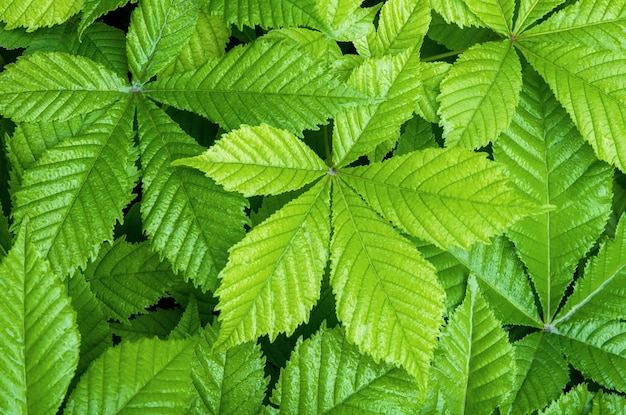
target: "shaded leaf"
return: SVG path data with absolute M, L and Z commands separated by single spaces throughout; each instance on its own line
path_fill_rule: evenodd
M 11 29 L 18 27 L 24 27 L 31 32 L 37 28 L 55 25 L 63 22 L 80 10 L 83 4 L 83 0 L 70 1 L 60 0 L 0 0 L 0 20 L 7 23 L 6 28 Z

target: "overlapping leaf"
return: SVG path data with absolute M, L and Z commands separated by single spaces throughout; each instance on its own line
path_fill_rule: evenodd
M 561 415 L 565 413 L 569 413 L 577 415 L 583 415 L 587 413 L 587 409 L 593 398 L 594 394 L 589 391 L 586 384 L 583 383 L 578 385 L 555 401 L 547 408 L 539 414 L 544 415 Z
M 534 302 L 534 294 L 522 263 L 519 259 L 512 243 L 502 236 L 497 236 L 488 244 L 475 244 L 468 251 L 454 248 L 449 251 L 475 276 L 483 294 L 491 306 L 497 318 L 504 324 L 513 324 L 539 327 L 543 325 Z
M 384 142 L 390 142 L 394 145 L 400 133 L 400 126 L 411 117 L 415 109 L 415 102 L 420 92 L 419 86 L 420 82 L 419 72 L 420 64 L 418 51 L 408 50 L 400 54 L 367 60 L 353 71 L 348 83 L 356 89 L 363 92 L 383 99 L 381 103 L 365 106 L 360 106 L 343 111 L 336 116 L 333 132 L 333 150 L 332 161 L 335 166 L 347 165 L 362 155 L 374 150 L 378 145 Z
M 357 49 L 361 55 L 376 57 L 398 54 L 408 50 L 419 50 L 430 23 L 430 7 L 424 0 L 393 0 L 385 2 L 381 9 L 376 30 L 372 30 L 365 36 L 358 39 L 354 42 Z
M 346 330 L 346 337 L 366 352 L 379 359 L 401 365 L 411 374 L 416 377 L 421 389 L 426 384 L 428 368 L 442 321 L 443 301 L 444 293 L 430 264 L 422 258 L 417 249 L 372 210 L 350 189 L 341 189 L 336 186 L 333 195 L 333 238 L 331 244 L 331 285 L 337 301 L 337 315 Z
M 266 123 L 299 134 L 306 128 L 315 129 L 346 106 L 368 103 L 372 101 L 364 94 L 354 90 L 336 80 L 326 65 L 303 54 L 298 43 L 286 39 L 276 40 L 260 39 L 250 45 L 234 48 L 220 60 L 208 62 L 196 71 L 173 75 L 146 86 L 147 93 L 156 99 L 179 108 L 193 111 L 208 118 L 229 130 L 237 128 L 243 124 L 255 125 Z
M 567 324 L 557 328 L 561 336 L 560 343 L 570 363 L 587 377 L 608 388 L 622 392 L 626 391 L 626 323 L 618 320 L 588 320 L 581 324 Z
M 626 54 L 623 50 L 616 50 L 609 46 L 590 46 L 573 43 L 564 48 L 561 42 L 553 42 L 547 37 L 545 43 L 538 43 L 530 41 L 521 41 L 517 43 L 526 58 L 547 82 L 558 100 L 564 107 L 585 139 L 592 145 L 598 158 L 616 166 L 622 170 L 626 170 L 626 145 L 623 138 L 626 134 L 626 82 L 623 75 L 623 68 L 626 63 Z
M 525 83 L 518 108 L 511 125 L 494 146 L 494 158 L 508 167 L 513 180 L 521 189 L 538 203 L 556 206 L 556 209 L 543 214 L 526 218 L 514 225 L 509 233 L 530 274 L 544 311 L 544 321 L 548 322 L 554 315 L 566 288 L 571 281 L 573 272 L 579 261 L 592 246 L 603 230 L 611 208 L 611 186 L 612 168 L 597 160 L 592 151 L 579 136 L 569 118 L 546 85 L 536 73 L 528 71 L 525 76 Z
M 525 198 L 522 193 L 512 188 L 501 165 L 488 160 L 482 155 L 459 149 L 427 149 L 366 166 L 342 169 L 337 176 L 352 187 L 380 214 L 408 233 L 425 240 L 431 241 L 442 247 L 455 246 L 468 247 L 475 242 L 488 240 L 522 217 L 541 212 L 540 208 Z
M 85 278 L 89 281 L 91 289 L 100 303 L 100 307 L 107 317 L 117 319 L 124 322 L 133 314 L 144 312 L 144 308 L 155 303 L 174 283 L 179 282 L 172 272 L 168 263 L 160 260 L 159 255 L 151 250 L 150 245 L 146 242 L 134 244 L 128 243 L 122 238 L 109 245 L 105 245 L 101 251 L 99 256 L 85 271 Z
M 521 32 L 541 18 L 556 7 L 563 3 L 566 0 L 520 0 L 519 9 L 515 23 L 514 30 L 517 34 Z
M 247 203 L 243 197 L 226 191 L 198 171 L 169 165 L 180 157 L 191 157 L 201 152 L 202 148 L 159 108 L 148 100 L 139 100 L 137 115 L 142 169 L 143 196 L 141 206 L 143 226 L 154 248 L 170 261 L 175 271 L 180 271 L 185 278 L 207 289 L 215 289 L 217 282 L 217 273 L 226 264 L 228 248 L 243 237 L 246 218 L 243 210 Z
M 0 110 L 4 116 L 9 117 L 14 121 L 42 121 L 58 119 L 66 119 L 105 107 L 123 98 L 125 94 L 125 82 L 121 77 L 102 65 L 83 57 L 57 52 L 52 53 L 38 53 L 27 57 L 23 57 L 0 73 Z
M 70 396 L 63 414 L 83 414 L 87 413 L 114 414 L 129 412 L 136 414 L 173 413 L 184 413 L 191 384 L 190 370 L 192 357 L 196 339 L 162 341 L 156 338 L 132 342 L 124 341 L 119 346 L 109 349 L 89 367 Z
M 512 29 L 512 22 L 514 11 L 516 4 L 514 0 L 497 0 L 493 1 L 465 1 L 465 3 L 470 10 L 488 27 L 505 36 L 508 36 Z
M 225 0 L 209 0 L 207 4 L 208 10 L 223 14 L 225 20 L 229 23 L 233 23 L 240 27 L 244 25 L 252 27 L 258 25 L 264 28 L 271 28 L 301 26 L 311 27 L 321 31 L 333 39 L 347 41 L 359 38 L 365 34 L 373 19 L 373 13 L 376 9 L 371 10 L 360 8 L 361 2 L 356 0 L 243 0 L 236 2 Z
M 308 313 L 320 296 L 321 281 L 328 258 L 328 249 L 330 238 L 330 205 L 329 182 L 325 181 L 317 184 L 281 209 L 246 235 L 244 239 L 231 248 L 228 263 L 221 273 L 221 284 L 216 293 L 220 298 L 218 307 L 222 324 L 219 337 L 215 346 L 220 349 L 255 340 L 263 334 L 268 334 L 272 340 L 281 332 L 291 333 L 301 323 L 307 319 Z
M 522 34 L 522 38 L 535 41 L 594 46 L 599 46 L 623 51 L 626 46 L 626 7 L 622 0 L 615 1 L 609 0 L 602 1 L 582 0 L 574 3 L 555 14 L 545 21 Z
M 412 414 L 418 399 L 416 382 L 402 370 L 384 363 L 378 363 L 369 357 L 359 353 L 357 348 L 346 339 L 341 329 L 327 329 L 323 326 L 318 333 L 305 341 L 299 340 L 286 366 L 281 372 L 280 377 L 270 401 L 281 408 L 269 413 L 293 413 L 306 414 L 335 413 L 379 413 Z
M 94 258 L 103 240 L 112 240 L 115 222 L 122 219 L 122 210 L 133 198 L 132 191 L 137 174 L 134 164 L 136 155 L 131 138 L 132 124 L 134 116 L 134 106 L 130 101 L 117 103 L 82 134 L 65 140 L 46 151 L 33 166 L 25 172 L 20 190 L 15 195 L 15 205 L 14 216 L 17 224 L 21 223 L 26 216 L 30 217 L 29 227 L 32 231 L 32 240 L 39 252 L 49 260 L 54 271 L 63 276 L 79 267 L 84 268 L 88 259 Z
M 431 6 L 438 14 L 442 16 L 447 23 L 455 23 L 461 28 L 469 26 L 483 27 L 485 25 L 476 14 L 471 11 L 464 0 L 431 0 Z
M 174 165 L 184 165 L 197 168 L 213 179 L 227 190 L 242 192 L 244 196 L 276 194 L 296 190 L 308 184 L 325 174 L 330 168 L 302 141 L 289 132 L 272 127 L 266 124 L 254 127 L 246 126 L 225 135 L 204 153 L 196 157 L 179 160 Z
M 573 319 L 579 320 L 603 318 L 608 319 L 626 319 L 626 314 L 623 307 L 626 295 L 626 220 L 623 215 L 617 228 L 614 240 L 607 241 L 602 247 L 598 255 L 590 260 L 587 264 L 584 277 L 576 281 L 573 294 L 569 297 L 565 306 L 559 313 L 554 321 L 554 325 Z
M 569 379 L 568 366 L 558 346 L 558 342 L 556 337 L 545 332 L 537 332 L 529 335 L 521 340 L 514 343 L 515 355 L 515 378 L 511 394 L 506 405 L 502 408 L 504 412 L 512 415 L 527 414 L 544 407 L 550 402 L 559 397 Z
M 132 0 L 83 0 L 84 4 L 82 8 L 82 12 L 80 24 L 78 30 L 78 31 L 80 37 L 87 27 L 88 27 L 99 17 L 109 12 L 125 5 Z M 136 0 L 131 1 L 136 2 Z
M 134 77 L 134 81 L 143 83 L 147 81 L 162 69 L 179 54 L 193 30 L 198 17 L 200 4 L 200 0 L 141 0 L 138 7 L 133 11 L 128 33 L 127 50 L 129 62 L 129 67 Z
M 12 29 L 18 27 L 24 27 L 30 31 L 43 27 L 55 25 L 63 22 L 80 10 L 83 4 L 83 0 L 70 1 L 60 0 L 0 0 L 0 20 L 6 23 L 7 29 Z
M 264 376 L 264 361 L 259 346 L 252 342 L 243 344 L 229 350 L 212 355 L 211 349 L 217 337 L 217 327 L 207 326 L 203 331 L 196 346 L 192 366 L 191 375 L 196 395 L 192 399 L 188 413 L 193 414 L 253 415 L 258 414 L 264 398 L 268 380 Z
M 479 148 L 496 139 L 503 130 L 507 128 L 514 114 L 522 84 L 521 71 L 521 63 L 510 41 L 484 43 L 472 47 L 463 53 L 449 71 L 441 84 L 441 92 L 438 98 L 440 105 L 439 111 L 447 147 L 459 146 L 472 149 Z
M 0 337 L 0 411 L 7 414 L 46 413 L 55 413 L 62 401 L 78 363 L 80 338 L 76 323 L 76 316 L 61 281 L 50 269 L 48 263 L 37 255 L 26 226 L 22 226 L 12 249 L 0 264 L 0 325 L 3 333 Z
M 514 360 L 513 349 L 500 323 L 493 314 L 481 294 L 475 279 L 471 277 L 468 281 L 467 295 L 464 301 L 450 318 L 447 326 L 443 331 L 433 364 L 432 383 L 437 401 L 436 413 L 467 414 L 489 414 L 504 400 L 512 385 L 514 373 Z M 428 403 L 434 404 L 434 400 Z

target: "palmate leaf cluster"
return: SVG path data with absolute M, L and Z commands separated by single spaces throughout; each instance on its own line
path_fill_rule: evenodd
M 553 414 L 622 413 L 626 411 L 626 197 L 626 2 L 622 0 L 389 0 L 384 2 L 351 0 L 129 0 L 37 1 L 0 0 L 0 115 L 0 330 L 0 413 L 130 413 L 251 414 L 262 413 Z M 113 13 L 128 13 L 128 25 L 113 21 Z

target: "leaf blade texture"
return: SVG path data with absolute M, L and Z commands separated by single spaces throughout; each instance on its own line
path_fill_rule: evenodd
M 506 165 L 515 184 L 538 203 L 557 206 L 554 210 L 524 219 L 514 225 L 508 232 L 529 272 L 543 309 L 544 322 L 550 322 L 558 307 L 578 262 L 592 246 L 603 230 L 611 209 L 611 186 L 612 168 L 597 160 L 591 149 L 577 133 L 568 116 L 553 96 L 545 83 L 534 72 L 527 72 L 519 106 L 511 125 L 494 145 L 494 159 Z
M 84 269 L 87 260 L 94 258 L 103 240 L 112 240 L 115 222 L 122 219 L 122 211 L 133 198 L 132 191 L 137 174 L 134 164 L 137 155 L 131 140 L 132 123 L 134 116 L 134 106 L 130 100 L 126 102 L 119 102 L 80 135 L 60 142 L 45 152 L 33 166 L 25 172 L 21 187 L 15 196 L 14 218 L 18 225 L 26 216 L 30 216 L 29 225 L 32 231 L 32 240 L 43 257 L 47 258 L 55 272 L 64 276 L 79 267 Z
M 38 53 L 27 57 L 23 57 L 0 74 L 0 111 L 14 121 L 42 121 L 68 118 L 105 107 L 125 97 L 125 82 L 118 75 L 107 68 L 86 58 L 58 52 L 52 53 Z
M 453 246 L 468 247 L 479 240 L 485 242 L 520 218 L 540 211 L 537 206 L 528 202 L 520 192 L 511 188 L 502 166 L 487 160 L 484 156 L 461 149 L 451 148 L 447 149 L 426 149 L 367 166 L 342 169 L 337 173 L 339 177 L 357 191 L 374 210 L 404 231 L 416 237 L 430 241 L 443 248 Z
M 221 330 L 214 347 L 218 350 L 226 349 L 235 345 L 254 340 L 266 333 L 273 341 L 280 332 L 291 334 L 299 324 L 306 320 L 309 312 L 319 298 L 322 278 L 328 258 L 328 249 L 330 238 L 330 220 L 329 185 L 327 181 L 318 183 L 257 226 L 230 250 L 229 262 L 220 274 L 221 284 L 215 293 L 220 299 L 216 309 L 220 310 Z
M 0 264 L 0 325 L 3 329 L 3 334 L 0 338 L 0 358 L 2 375 L 0 381 L 0 409 L 5 413 L 55 413 L 62 401 L 78 364 L 80 337 L 76 323 L 76 316 L 61 281 L 51 270 L 46 261 L 40 258 L 31 242 L 27 226 L 21 226 L 14 244 Z
M 277 385 L 272 394 L 271 402 L 281 407 L 276 413 L 294 413 L 307 414 L 332 413 L 340 414 L 359 413 L 389 413 L 406 414 L 413 413 L 413 409 L 418 398 L 416 382 L 402 370 L 388 364 L 375 362 L 371 357 L 359 353 L 358 349 L 346 339 L 341 329 L 329 329 L 322 327 L 317 333 L 307 340 L 299 340 L 286 366 L 281 371 Z
M 484 2 L 480 1 L 464 0 L 465 3 L 470 10 L 488 27 L 505 36 L 508 36 L 512 29 L 512 23 L 514 11 L 516 4 L 515 0 L 499 0 Z
M 531 32 L 524 30 L 543 17 L 549 12 L 564 2 L 564 0 L 520 0 L 519 10 L 516 19 L 514 27 L 514 33 L 520 33 L 522 32 L 527 33 Z
M 162 413 L 183 413 L 191 384 L 190 372 L 192 356 L 196 339 L 176 340 L 161 340 L 153 338 L 132 342 L 124 341 L 119 345 L 109 349 L 93 363 L 82 377 L 69 398 L 64 414 L 82 414 L 86 413 L 113 414 L 128 412 L 139 414 Z
M 569 412 L 578 415 L 583 415 L 587 413 L 587 409 L 589 405 L 594 397 L 594 394 L 589 391 L 586 383 L 581 383 L 571 390 L 564 394 L 557 400 L 553 402 L 550 406 L 540 413 L 542 415 L 558 415 Z
M 437 411 L 449 411 L 456 414 L 488 414 L 503 401 L 512 385 L 514 373 L 514 360 L 513 349 L 500 323 L 492 313 L 482 295 L 475 279 L 469 277 L 466 298 L 450 318 L 442 333 L 439 345 L 434 357 L 432 374 L 438 406 Z
M 212 355 L 211 349 L 218 335 L 218 325 L 205 327 L 196 346 L 192 363 L 191 376 L 197 396 L 194 396 L 187 413 L 195 414 L 254 415 L 258 413 L 262 405 L 268 381 L 264 376 L 265 359 L 258 345 L 251 342 L 242 344 L 229 350 Z
M 83 0 L 67 2 L 62 0 L 0 0 L 0 20 L 6 23 L 6 29 L 13 29 L 19 27 L 23 27 L 30 31 L 43 27 L 51 26 L 62 23 L 75 14 L 80 11 L 83 4 Z
M 626 323 L 618 320 L 588 320 L 583 324 L 564 324 L 557 328 L 560 335 L 560 344 L 571 365 L 582 372 L 586 376 L 604 387 L 622 392 L 626 390 Z
M 621 139 L 626 131 L 626 97 L 624 93 L 626 85 L 621 76 L 621 69 L 626 61 L 626 56 L 622 50 L 615 50 L 608 46 L 590 46 L 574 43 L 564 48 L 560 42 L 540 43 L 521 40 L 517 45 L 526 58 L 535 69 L 546 80 L 557 99 L 564 107 L 582 135 L 592 146 L 598 158 L 625 171 L 626 167 L 626 147 Z M 586 99 L 577 99 L 584 96 Z
M 471 149 L 479 148 L 496 139 L 503 130 L 507 128 L 513 116 L 522 84 L 521 65 L 516 52 L 511 42 L 505 41 L 500 43 L 488 42 L 474 46 L 464 52 L 450 69 L 441 83 L 441 92 L 438 98 L 440 104 L 439 113 L 444 132 L 447 147 L 459 146 Z
M 626 222 L 623 215 L 618 224 L 614 239 L 606 241 L 601 247 L 599 253 L 588 262 L 585 268 L 584 277 L 577 280 L 574 285 L 574 290 L 555 320 L 555 325 L 559 323 L 573 320 L 598 319 L 624 319 L 623 304 L 623 299 L 626 289 Z
M 254 125 L 265 123 L 300 135 L 305 128 L 316 129 L 316 125 L 324 123 L 344 107 L 369 102 L 370 98 L 338 81 L 323 62 L 303 54 L 299 44 L 285 39 L 271 40 L 261 38 L 250 45 L 235 48 L 218 60 L 210 61 L 195 71 L 170 76 L 145 86 L 148 95 L 161 102 L 195 112 L 217 123 L 227 130 L 236 129 L 243 124 Z
M 143 196 L 141 206 L 143 226 L 154 248 L 169 260 L 175 272 L 180 272 L 186 280 L 213 291 L 217 284 L 217 274 L 227 261 L 227 249 L 244 236 L 244 225 L 248 222 L 243 211 L 248 202 L 240 195 L 227 192 L 200 172 L 170 165 L 178 158 L 195 156 L 202 151 L 202 147 L 182 130 L 165 112 L 149 100 L 143 99 L 138 102 L 137 116 L 142 169 Z
M 184 40 L 188 39 L 193 30 L 199 14 L 200 1 L 196 0 L 141 0 L 138 7 L 132 12 L 126 45 L 130 71 L 133 75 L 134 81 L 142 83 L 146 82 L 161 70 L 180 53 L 185 44 Z
M 332 212 L 333 237 L 331 241 L 331 267 L 330 282 L 336 298 L 337 316 L 345 328 L 347 339 L 372 356 L 403 367 L 413 376 L 417 378 L 422 392 L 427 379 L 426 375 L 442 321 L 444 291 L 438 281 L 432 265 L 424 260 L 417 249 L 365 204 L 352 190 L 334 186 Z
M 229 191 L 240 191 L 244 196 L 277 194 L 296 190 L 316 180 L 329 170 L 328 166 L 301 140 L 287 131 L 278 129 L 265 124 L 256 127 L 244 126 L 225 135 L 210 148 L 198 156 L 177 161 L 174 165 L 184 165 L 199 169 Z

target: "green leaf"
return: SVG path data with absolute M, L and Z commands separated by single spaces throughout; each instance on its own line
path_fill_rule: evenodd
M 90 284 L 91 289 L 99 301 L 102 310 L 108 318 L 112 318 L 125 322 L 133 314 L 145 312 L 144 308 L 157 302 L 174 283 L 178 282 L 177 278 L 171 271 L 169 264 L 160 260 L 159 255 L 153 251 L 147 242 L 132 244 L 120 238 L 111 245 L 104 245 L 96 261 L 90 264 L 84 272 L 84 276 Z
M 485 28 L 482 22 L 478 23 L 480 27 L 474 27 L 470 26 L 462 28 L 454 24 L 446 23 L 446 20 L 438 14 L 433 14 L 428 33 L 428 37 L 437 43 L 444 46 L 451 51 L 455 55 L 477 44 L 495 40 L 501 38 L 499 35 L 495 34 L 492 30 Z M 425 56 L 424 61 L 438 61 L 440 58 L 437 48 L 430 53 L 435 53 L 433 57 Z
M 192 370 L 191 375 L 195 391 L 190 407 L 186 413 L 191 414 L 250 415 L 258 414 L 262 404 L 268 382 L 264 375 L 264 358 L 258 345 L 251 342 L 242 344 L 229 350 L 212 355 L 212 347 L 217 337 L 217 326 L 207 326 L 203 331 L 195 348 L 195 356 L 192 361 Z
M 332 157 L 333 165 L 338 167 L 347 165 L 362 155 L 374 150 L 380 143 L 391 141 L 394 145 L 399 136 L 401 125 L 411 118 L 415 109 L 415 102 L 419 95 L 420 72 L 419 52 L 409 50 L 401 54 L 379 58 L 374 58 L 367 60 L 353 71 L 348 83 L 352 87 L 369 95 L 380 97 L 384 100 L 377 104 L 347 109 L 336 116 L 333 131 L 333 152 Z
M 454 23 L 462 28 L 471 26 L 482 27 L 485 25 L 475 13 L 471 11 L 464 0 L 431 0 L 431 6 L 438 14 L 442 16 L 446 23 Z
M 133 198 L 132 191 L 137 173 L 134 164 L 136 156 L 130 137 L 134 115 L 134 105 L 130 102 L 119 102 L 82 134 L 63 141 L 46 151 L 34 165 L 25 172 L 21 188 L 15 195 L 15 205 L 14 216 L 17 226 L 26 216 L 30 216 L 29 227 L 32 231 L 32 240 L 40 253 L 49 260 L 53 270 L 61 275 L 65 275 L 79 267 L 84 268 L 88 259 L 95 257 L 102 241 L 113 239 L 113 228 L 116 221 L 122 219 L 122 210 Z
M 190 373 L 192 356 L 196 339 L 164 341 L 154 338 L 132 342 L 124 341 L 118 346 L 110 349 L 94 362 L 83 376 L 69 398 L 64 414 L 83 414 L 87 413 L 106 414 L 128 413 L 141 414 L 170 413 L 174 414 L 183 413 L 186 405 L 191 382 Z
M 175 328 L 168 334 L 168 339 L 184 339 L 188 337 L 196 335 L 201 329 L 201 324 L 197 301 L 193 295 L 191 295 L 180 320 Z
M 4 215 L 1 202 L 0 203 L 0 261 L 5 256 L 6 256 L 10 249 L 12 244 L 12 236 L 9 229 L 8 219 Z
M 141 206 L 143 228 L 150 239 L 153 247 L 171 262 L 174 270 L 181 273 L 185 278 L 206 289 L 215 290 L 217 283 L 217 274 L 227 262 L 227 249 L 243 237 L 247 219 L 243 211 L 248 202 L 239 195 L 227 192 L 197 171 L 169 166 L 174 160 L 199 154 L 203 149 L 161 110 L 149 100 L 139 99 L 137 118 L 141 154 L 143 195 Z
M 198 18 L 192 33 L 188 36 L 188 40 L 180 52 L 176 57 L 164 70 L 160 72 L 160 76 L 170 76 L 176 72 L 180 72 L 196 70 L 209 60 L 219 58 L 225 54 L 225 49 L 231 34 L 231 30 L 220 17 L 207 12 L 205 7 L 201 7 L 199 11 Z
M 444 292 L 439 283 L 432 265 L 423 259 L 415 247 L 373 211 L 351 190 L 335 186 L 333 194 L 333 237 L 331 243 L 331 269 L 330 280 L 337 303 L 337 315 L 346 331 L 346 338 L 377 359 L 403 366 L 410 374 L 416 377 L 423 393 L 427 379 L 428 368 L 442 322 Z M 415 319 L 415 313 L 419 313 L 420 319 Z
M 299 340 L 286 366 L 281 372 L 280 377 L 270 400 L 281 408 L 275 413 L 286 414 L 355 414 L 378 413 L 412 414 L 418 400 L 416 382 L 402 370 L 383 363 L 378 363 L 371 358 L 362 354 L 345 338 L 341 329 L 327 329 L 323 326 L 317 334 L 305 341 Z
M 623 215 L 619 222 L 614 239 L 606 241 L 602 246 L 597 256 L 592 258 L 586 265 L 584 276 L 576 281 L 573 294 L 569 297 L 566 304 L 556 317 L 554 324 L 569 321 L 573 319 L 577 320 L 584 319 L 626 319 L 624 311 L 624 297 L 626 290 L 626 220 Z
M 133 75 L 133 82 L 145 83 L 166 66 L 180 53 L 189 37 L 192 33 L 199 14 L 200 0 L 141 0 L 138 7 L 132 12 L 127 38 L 127 52 L 130 70 Z
M 221 350 L 249 341 L 253 341 L 267 333 L 272 341 L 281 332 L 292 333 L 299 324 L 306 320 L 309 312 L 319 298 L 322 278 L 328 259 L 330 236 L 329 182 L 325 181 L 317 184 L 281 209 L 246 235 L 243 240 L 231 248 L 228 263 L 220 274 L 221 284 L 215 293 L 221 299 L 216 309 L 220 311 L 221 330 L 214 348 Z
M 500 323 L 495 317 L 481 294 L 475 279 L 469 278 L 466 298 L 449 319 L 447 327 L 443 330 L 433 363 L 431 384 L 439 398 L 437 413 L 448 411 L 452 414 L 491 414 L 494 408 L 502 402 L 511 388 L 515 370 L 513 349 Z
M 523 325 L 542 328 L 543 324 L 536 308 L 534 294 L 523 266 L 517 255 L 514 245 L 503 236 L 497 236 L 488 244 L 475 244 L 467 251 L 456 248 L 449 250 L 475 276 L 485 298 L 489 303 L 498 319 L 504 324 L 510 324 Z
M 99 22 L 92 25 L 84 31 L 80 40 L 77 39 L 73 44 L 73 49 L 70 51 L 78 55 L 87 57 L 95 62 L 103 64 L 112 69 L 118 74 L 123 77 L 127 77 L 128 67 L 128 62 L 125 49 L 125 33 L 121 30 L 111 26 Z
M 520 38 L 543 42 L 554 42 L 564 44 L 571 44 L 603 47 L 613 49 L 617 51 L 623 50 L 626 46 L 626 9 L 622 0 L 612 1 L 581 0 L 570 5 L 540 24 L 521 34 Z
M 515 0 L 473 1 L 475 0 L 464 0 L 465 3 L 470 10 L 488 27 L 500 34 L 508 37 L 512 29 L 512 22 L 515 5 Z
M 593 408 L 592 415 L 607 415 L 623 413 L 626 411 L 626 399 L 622 396 L 617 394 L 613 394 L 605 393 L 600 389 L 595 396 L 593 402 Z
M 419 117 L 412 117 L 404 126 L 403 131 L 399 137 L 397 146 L 394 152 L 396 156 L 407 154 L 414 151 L 438 147 L 432 129 L 432 125 L 427 121 Z
M 393 55 L 401 53 L 407 50 L 419 50 L 428 29 L 430 21 L 430 8 L 425 0 L 391 0 L 384 3 L 381 9 L 376 31 L 371 30 L 367 35 L 355 41 L 355 45 L 360 54 L 369 57 L 381 57 L 385 55 Z
M 537 21 L 543 17 L 549 12 L 564 2 L 566 0 L 520 0 L 520 5 L 515 24 L 514 31 L 516 33 L 520 33 Z M 527 31 L 523 34 L 529 33 L 531 31 Z
M 222 13 L 227 23 L 234 23 L 240 28 L 244 25 L 252 27 L 258 25 L 265 29 L 271 28 L 297 26 L 307 26 L 320 30 L 332 39 L 347 41 L 359 38 L 364 35 L 372 21 L 373 14 L 378 8 L 364 9 L 360 7 L 362 1 L 356 0 L 268 0 L 263 1 L 253 0 L 243 0 L 236 2 L 225 0 L 210 0 L 207 2 L 209 11 Z
M 129 341 L 133 342 L 146 338 L 158 337 L 163 340 L 167 339 L 168 335 L 174 330 L 180 321 L 183 313 L 180 309 L 171 309 L 167 310 L 158 308 L 150 313 L 137 316 L 130 320 L 129 323 L 110 323 L 110 327 L 113 333 L 118 336 L 124 341 Z
M 102 65 L 83 57 L 56 52 L 54 53 L 39 53 L 18 59 L 16 63 L 6 67 L 0 75 L 0 112 L 14 121 L 43 121 L 59 119 L 66 119 L 98 109 L 103 108 L 125 97 L 125 81 L 118 75 Z
M 68 1 L 64 0 L 0 0 L 0 20 L 7 23 L 6 28 L 11 29 L 18 27 L 25 27 L 28 31 L 32 31 L 38 28 L 62 23 L 78 12 L 81 8 L 83 4 L 83 0 Z
M 549 403 L 559 397 L 569 379 L 568 366 L 558 346 L 558 341 L 554 336 L 544 332 L 535 332 L 514 343 L 515 355 L 515 377 L 511 395 L 506 405 L 501 408 L 503 414 L 520 415 L 531 413 L 544 407 Z
M 89 284 L 79 272 L 70 277 L 67 283 L 67 290 L 68 294 L 71 298 L 72 307 L 76 312 L 78 329 L 80 333 L 80 357 L 74 379 L 76 380 L 86 370 L 90 363 L 103 353 L 106 349 L 112 346 L 112 334 L 107 319 L 101 309 L 99 302 L 91 291 Z
M 426 120 L 432 123 L 439 123 L 440 119 L 439 114 L 439 104 L 436 98 L 441 94 L 440 85 L 442 81 L 446 76 L 452 65 L 445 62 L 421 62 L 420 67 L 421 79 L 420 94 L 418 95 L 416 113 Z
M 558 400 L 553 402 L 550 406 L 540 413 L 542 415 L 560 415 L 564 414 L 579 415 L 584 415 L 588 414 L 594 394 L 588 391 L 586 384 L 583 383 L 578 385 L 567 393 L 561 396 Z
M 354 90 L 336 80 L 325 64 L 302 53 L 301 46 L 296 42 L 284 39 L 271 41 L 263 38 L 249 45 L 234 48 L 221 59 L 210 61 L 195 71 L 172 75 L 143 87 L 148 95 L 162 102 L 203 115 L 228 130 L 235 129 L 243 124 L 254 125 L 265 123 L 299 134 L 305 129 L 315 129 L 346 106 L 368 103 L 372 101 L 362 93 Z
M 255 127 L 246 126 L 225 135 L 210 148 L 202 154 L 192 158 L 179 160 L 173 165 L 185 165 L 199 169 L 229 191 L 239 191 L 245 196 L 277 194 L 296 190 L 316 180 L 330 169 L 303 141 L 286 131 L 263 124 Z
M 514 114 L 522 84 L 520 61 L 510 41 L 484 43 L 472 47 L 463 53 L 449 71 L 441 84 L 441 92 L 438 98 L 440 105 L 439 111 L 446 141 L 446 145 L 450 147 L 459 146 L 471 149 L 479 148 L 497 139 L 501 132 L 507 128 Z
M 622 321 L 587 320 L 582 324 L 565 324 L 556 329 L 560 336 L 560 344 L 567 357 L 570 364 L 583 373 L 585 377 L 590 378 L 602 386 L 622 392 L 626 392 L 626 323 Z
M 531 65 L 537 70 L 550 86 L 556 97 L 566 110 L 583 136 L 592 146 L 598 158 L 616 166 L 622 170 L 626 171 L 626 148 L 623 144 L 623 138 L 626 134 L 626 82 L 622 76 L 623 68 L 626 63 L 626 55 L 623 50 L 614 50 L 610 46 L 570 44 L 565 48 L 562 43 L 546 39 L 547 43 L 537 43 L 530 41 L 519 41 L 517 45 Z
M 83 0 L 84 4 L 82 10 L 81 20 L 78 29 L 78 33 L 81 38 L 85 30 L 90 26 L 101 16 L 109 12 L 122 7 L 129 3 L 129 1 L 136 2 L 136 0 Z
M 557 208 L 543 214 L 526 218 L 514 225 L 508 232 L 529 272 L 543 308 L 544 322 L 549 323 L 557 309 L 579 261 L 592 246 L 603 230 L 611 209 L 611 192 L 612 168 L 596 159 L 591 149 L 579 136 L 569 118 L 540 77 L 530 70 L 525 76 L 525 82 L 518 109 L 509 128 L 494 145 L 494 159 L 506 165 L 510 169 L 512 179 L 521 190 L 539 204 L 553 205 Z
M 452 148 L 448 149 L 427 149 L 366 166 L 341 169 L 336 175 L 356 190 L 378 213 L 409 234 L 434 243 L 441 247 L 458 246 L 467 247 L 478 241 L 488 242 L 491 237 L 501 232 L 517 220 L 527 215 L 541 212 L 537 205 L 532 204 L 518 190 L 511 188 L 502 165 L 488 160 L 482 155 L 461 149 Z
M 0 337 L 0 412 L 7 414 L 40 414 L 55 413 L 62 402 L 77 365 L 79 356 L 80 335 L 76 326 L 76 316 L 63 286 L 57 276 L 51 271 L 47 262 L 39 258 L 33 246 L 26 226 L 22 226 L 13 247 L 0 264 L 0 325 L 3 333 Z

